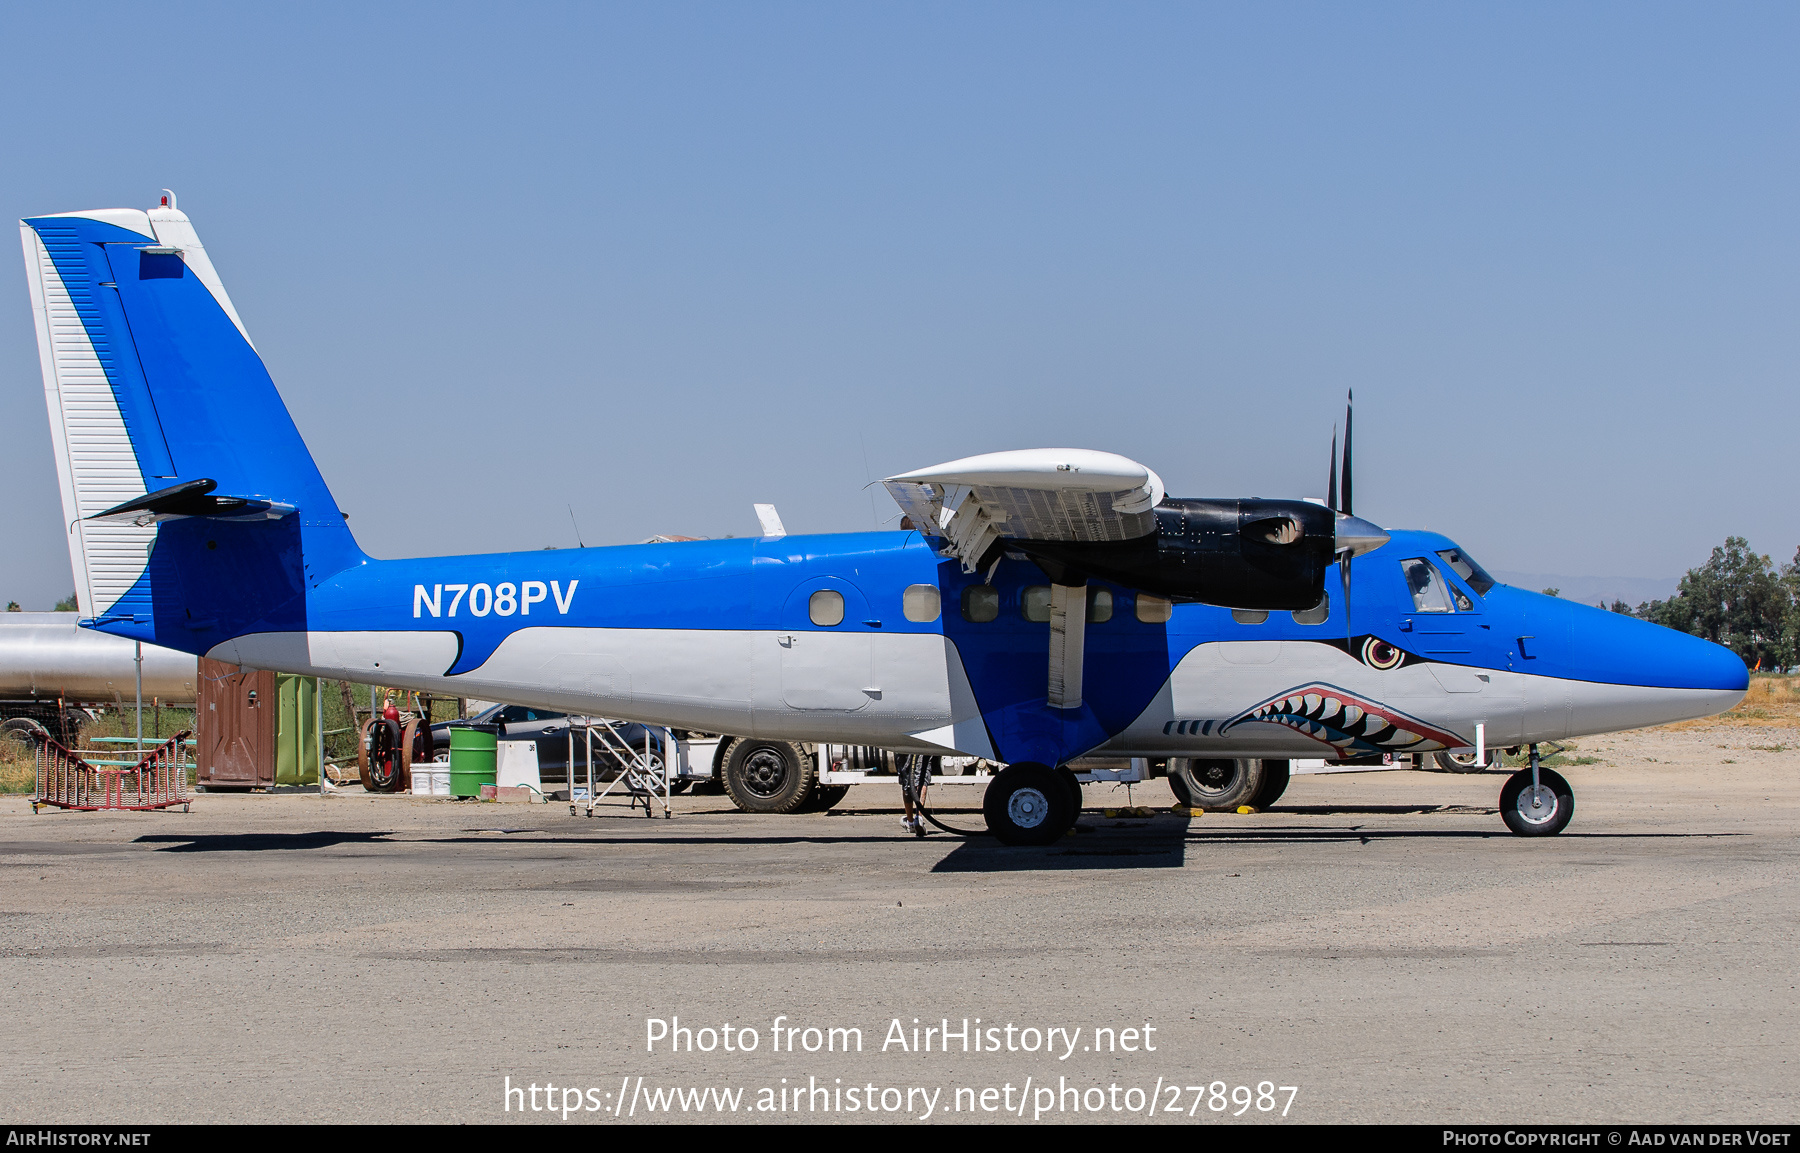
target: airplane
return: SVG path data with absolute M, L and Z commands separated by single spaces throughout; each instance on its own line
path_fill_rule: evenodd
M 1047 844 L 1069 831 L 1081 806 L 1069 760 L 1092 753 L 1231 764 L 1230 758 L 1350 758 L 1520 746 L 1531 762 L 1504 783 L 1500 809 L 1508 828 L 1524 836 L 1560 833 L 1574 812 L 1569 782 L 1539 762 L 1539 743 L 1717 714 L 1742 700 L 1748 671 L 1730 650 L 1667 628 L 1499 584 L 1447 536 L 1381 528 L 1352 514 L 1349 422 L 1339 500 L 1335 438 L 1328 500 L 1170 498 L 1151 469 L 1111 452 L 1050 448 L 990 453 L 898 475 L 884 482 L 906 515 L 898 531 L 791 536 L 769 515 L 763 537 L 376 561 L 359 548 L 190 222 L 167 190 L 158 208 L 96 210 L 26 218 L 20 225 L 72 562 L 88 627 L 233 663 L 783 742 L 840 742 L 915 754 L 980 756 L 1000 765 L 983 801 L 988 829 L 1005 844 Z

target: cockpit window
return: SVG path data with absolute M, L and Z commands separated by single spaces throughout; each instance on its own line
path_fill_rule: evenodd
M 1422 558 L 1411 558 L 1400 562 L 1416 611 L 1422 613 L 1448 613 L 1453 611 L 1447 584 L 1441 573 L 1428 561 Z
M 1477 595 L 1484 596 L 1497 582 L 1476 563 L 1459 549 L 1440 550 L 1437 554 L 1454 573 L 1469 585 Z

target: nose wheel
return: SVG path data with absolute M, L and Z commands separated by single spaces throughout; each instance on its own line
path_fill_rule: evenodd
M 1568 825 L 1574 810 L 1572 788 L 1560 774 L 1541 766 L 1536 746 L 1531 747 L 1531 765 L 1508 778 L 1501 791 L 1499 805 L 1504 822 L 1513 833 L 1522 836 L 1546 836 L 1558 834 Z

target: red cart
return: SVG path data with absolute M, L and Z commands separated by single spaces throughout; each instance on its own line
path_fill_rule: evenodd
M 76 753 L 46 735 L 39 735 L 36 756 L 36 786 L 32 804 L 34 814 L 44 805 L 80 811 L 117 810 L 141 811 L 181 806 L 187 812 L 192 798 L 188 785 L 185 740 L 191 733 L 183 731 L 146 752 L 135 766 L 108 767 L 91 765 Z

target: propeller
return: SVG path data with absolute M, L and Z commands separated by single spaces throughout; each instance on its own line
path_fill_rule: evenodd
M 1336 512 L 1338 505 L 1338 465 L 1337 460 L 1338 454 L 1337 427 L 1334 423 L 1329 466 L 1329 479 L 1328 484 L 1327 507 Z
M 1378 548 L 1390 538 L 1378 526 L 1354 516 L 1352 512 L 1352 444 L 1353 390 L 1347 396 L 1342 453 L 1342 501 L 1339 505 L 1339 470 L 1337 436 L 1334 428 L 1327 505 L 1337 513 L 1335 528 L 1335 553 L 1339 564 L 1342 584 L 1347 645 L 1353 638 L 1350 606 L 1351 586 L 1351 562 L 1354 557 Z

